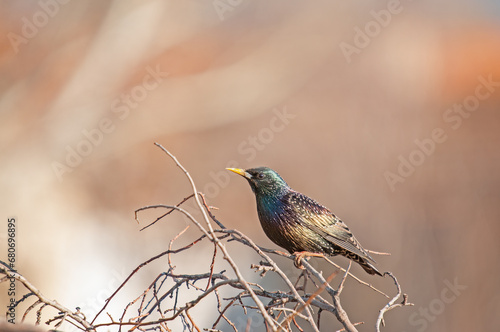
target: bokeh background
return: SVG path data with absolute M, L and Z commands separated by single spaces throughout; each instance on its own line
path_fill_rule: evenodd
M 183 174 L 153 142 L 161 143 L 185 165 L 226 226 L 239 229 L 264 246 L 276 248 L 264 235 L 257 218 L 253 194 L 245 181 L 223 169 L 229 166 L 249 167 L 266 165 L 277 170 L 291 186 L 328 206 L 348 224 L 365 248 L 393 254 L 375 257 L 381 270 L 393 272 L 415 306 L 394 310 L 386 315 L 387 331 L 495 331 L 500 324 L 499 260 L 500 200 L 500 4 L 496 1 L 403 1 L 349 2 L 341 1 L 125 1 L 3 1 L 0 6 L 0 154 L 1 260 L 6 259 L 6 218 L 17 217 L 17 268 L 46 295 L 71 308 L 79 307 L 92 314 L 135 266 L 163 250 L 187 222 L 177 215 L 141 232 L 132 212 L 143 205 L 177 203 L 191 192 Z M 342 301 L 353 322 L 365 321 L 358 330 L 370 332 L 385 298 L 349 280 Z M 118 312 L 165 268 L 165 262 L 153 265 L 136 277 L 112 310 Z M 212 253 L 198 248 L 176 262 L 179 269 L 207 268 Z M 366 276 L 357 265 L 353 271 L 386 292 L 394 293 L 392 280 Z M 247 270 L 256 257 L 238 249 L 233 253 Z M 341 329 L 332 315 L 322 314 L 323 330 Z M 274 279 L 245 271 L 250 280 L 272 284 Z M 4 309 L 8 300 L 4 283 L 0 287 L 0 305 Z M 197 318 L 200 326 L 214 316 L 199 312 Z M 196 233 L 192 228 L 178 244 L 187 244 Z M 290 261 L 279 261 L 285 271 L 295 273 Z M 252 331 L 265 330 L 254 316 Z M 156 215 L 144 214 L 144 223 Z M 241 311 L 231 313 L 236 322 Z M 334 259 L 345 266 L 346 259 Z

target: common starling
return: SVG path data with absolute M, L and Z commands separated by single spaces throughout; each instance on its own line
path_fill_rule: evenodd
M 359 264 L 367 273 L 383 275 L 371 264 L 375 262 L 359 243 L 344 223 L 328 209 L 314 200 L 290 188 L 278 173 L 267 167 L 247 169 L 227 168 L 233 172 L 239 174 L 247 179 L 256 197 L 258 215 L 263 229 L 269 239 L 279 246 L 296 255 L 296 266 L 305 255 L 324 254 L 334 256 L 339 254 Z

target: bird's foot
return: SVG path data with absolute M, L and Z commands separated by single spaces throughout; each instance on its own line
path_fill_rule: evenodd
M 301 269 L 305 269 L 305 268 L 302 264 L 301 260 L 307 257 L 323 257 L 325 256 L 321 253 L 316 253 L 305 251 L 301 251 L 303 252 L 295 252 L 294 255 L 295 255 L 294 264 L 297 268 Z

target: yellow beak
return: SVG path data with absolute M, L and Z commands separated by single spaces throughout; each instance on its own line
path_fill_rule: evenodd
M 244 170 L 245 169 L 231 168 L 225 168 L 228 170 L 233 172 L 246 178 L 250 178 L 252 176 Z

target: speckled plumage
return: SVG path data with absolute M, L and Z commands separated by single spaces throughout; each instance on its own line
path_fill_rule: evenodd
M 376 263 L 363 248 L 343 222 L 328 209 L 314 200 L 290 188 L 277 172 L 267 167 L 261 167 L 244 170 L 240 169 L 228 169 L 246 178 L 256 196 L 258 214 L 260 222 L 265 233 L 274 243 L 292 253 L 305 251 L 315 253 L 321 253 L 329 255 L 341 255 L 358 263 L 367 273 L 382 275 L 371 263 Z

